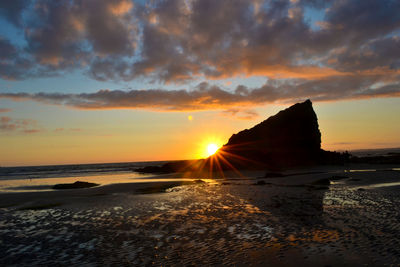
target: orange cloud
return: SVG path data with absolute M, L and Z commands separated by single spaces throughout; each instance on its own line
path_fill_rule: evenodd
M 297 102 L 309 98 L 315 101 L 330 101 L 342 99 L 357 99 L 373 97 L 400 97 L 400 84 L 395 80 L 387 80 L 385 75 L 380 76 L 346 75 L 339 79 L 335 76 L 312 80 L 306 79 L 296 79 L 278 80 L 270 79 L 262 86 L 258 88 L 251 88 L 241 85 L 234 90 L 227 90 L 204 82 L 189 90 L 165 90 L 161 89 L 124 91 L 116 90 L 103 90 L 93 93 L 72 94 L 44 93 L 31 94 L 25 93 L 6 93 L 0 94 L 0 98 L 6 98 L 18 101 L 31 100 L 47 104 L 58 105 L 75 108 L 91 110 L 96 109 L 141 109 L 166 111 L 224 110 L 232 115 L 239 114 L 238 117 L 249 118 L 257 115 L 251 112 L 245 111 L 245 108 L 263 105 L 267 103 L 282 103 Z M 239 105 L 241 110 L 236 110 Z
M 122 15 L 127 13 L 131 10 L 133 6 L 133 2 L 129 0 L 121 0 L 123 1 L 115 2 L 110 2 L 109 6 L 109 10 L 112 14 L 117 15 Z
M 40 131 L 39 129 L 27 129 L 22 131 L 25 133 L 30 134 L 41 132 Z
M 73 27 L 74 28 L 79 32 L 83 32 L 85 30 L 85 26 L 84 21 L 80 18 L 76 16 L 71 16 L 70 21 L 70 22 Z
M 14 131 L 19 130 L 24 133 L 30 134 L 32 133 L 36 133 L 41 131 L 42 130 L 37 127 L 37 123 L 35 120 L 27 119 L 14 119 L 10 117 L 2 116 L 4 117 L 0 117 L 0 130 L 6 132 L 10 132 Z
M 263 75 L 274 78 L 285 78 L 308 79 L 306 80 L 319 79 L 335 76 L 348 76 L 353 74 L 346 72 L 341 72 L 334 69 L 328 67 L 310 66 L 296 66 L 274 65 L 269 66 L 261 66 L 258 68 L 250 70 L 248 69 L 246 70 L 247 76 L 253 76 Z

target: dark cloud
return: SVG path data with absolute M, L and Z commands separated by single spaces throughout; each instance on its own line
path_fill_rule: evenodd
M 56 70 L 36 63 L 29 55 L 24 54 L 24 51 L 18 47 L 12 44 L 10 41 L 0 37 L 0 78 L 10 80 L 17 80 L 40 76 L 45 77 L 51 76 L 56 74 Z
M 345 48 L 336 53 L 336 58 L 329 63 L 327 63 L 333 67 L 347 72 L 373 70 L 379 68 L 386 68 L 392 70 L 400 70 L 400 37 L 387 37 L 380 39 L 370 41 L 358 49 Z
M 4 1 L 0 1 L 0 15 L 4 16 L 9 22 L 17 26 L 21 26 L 22 22 L 22 11 L 26 8 L 30 1 L 26 0 L 2 0 Z
M 118 0 L 114 1 L 98 0 L 51 1 L 45 0 L 37 0 L 34 4 L 24 5 L 28 9 L 23 28 L 27 45 L 23 47 L 14 47 L 9 40 L 0 37 L 0 59 L 7 57 L 7 61 L 0 60 L 0 71 L 2 79 L 18 80 L 35 77 L 47 77 L 61 74 L 65 71 L 80 69 L 87 70 L 93 64 L 93 71 L 88 73 L 95 72 L 98 62 L 109 62 L 112 58 L 117 74 L 116 79 L 122 76 L 123 72 L 119 58 L 124 57 L 133 57 L 137 43 L 136 39 L 137 31 L 134 18 L 131 13 L 135 5 L 129 0 Z M 2 4 L 8 15 L 12 13 L 12 4 Z M 101 75 L 92 75 L 96 78 L 102 79 Z M 114 78 L 102 75 L 108 79 Z M 8 3 L 13 1 L 4 1 Z
M 333 32 L 338 40 L 345 43 L 346 45 L 355 44 L 361 44 L 369 40 L 373 40 L 377 38 L 383 37 L 395 30 L 398 30 L 400 26 L 400 2 L 396 0 L 385 0 L 381 1 L 369 0 L 342 0 L 340 1 L 334 1 L 332 5 L 328 10 L 326 14 L 326 21 L 334 29 Z
M 7 79 L 19 79 L 23 78 L 25 74 L 32 66 L 30 61 L 19 56 L 19 49 L 13 45 L 10 41 L 0 37 L 0 78 Z
M 81 1 L 79 6 L 77 8 L 85 19 L 80 23 L 83 23 L 86 30 L 86 37 L 91 42 L 94 52 L 101 56 L 114 55 L 123 55 L 132 56 L 135 48 L 135 40 L 134 36 L 136 33 L 135 21 L 130 15 L 126 16 L 130 11 L 133 6 L 132 2 L 128 0 L 110 1 L 102 0 L 104 1 L 93 0 L 91 1 Z M 92 11 L 96 9 L 96 13 Z
M 129 0 L 107 1 L 103 0 L 99 1 L 92 0 L 86 1 L 81 0 L 71 1 L 37 1 L 35 12 L 36 18 L 35 23 L 26 29 L 26 37 L 28 44 L 27 51 L 36 58 L 40 64 L 49 65 L 62 69 L 72 66 L 82 66 L 90 63 L 92 59 L 102 58 L 106 58 L 110 56 L 132 56 L 135 48 L 135 41 L 134 37 L 136 29 L 134 24 L 133 18 L 128 15 L 134 4 Z
M 16 56 L 17 50 L 9 41 L 0 37 L 0 60 L 7 60 L 11 59 Z
M 260 93 L 262 99 L 268 97 L 269 101 L 307 97 L 318 99 L 348 98 L 387 95 L 397 95 L 400 67 L 400 1 L 394 0 L 325 0 L 169 0 L 151 1 L 144 4 L 128 0 L 65 0 L 59 1 L 37 0 L 34 5 L 16 1 L 13 5 L 2 3 L 1 10 L 9 10 L 12 18 L 24 19 L 23 27 L 27 44 L 25 47 L 16 47 L 8 40 L 0 38 L 0 74 L 3 79 L 24 79 L 30 77 L 56 75 L 71 70 L 80 69 L 96 80 L 130 81 L 137 78 L 164 83 L 181 83 L 195 79 L 220 79 L 230 77 L 266 76 L 271 80 L 264 88 L 253 89 L 240 86 L 234 93 L 210 86 L 203 90 L 201 86 L 190 91 L 171 91 L 157 90 L 124 92 L 120 91 L 101 91 L 95 94 L 65 95 L 55 94 L 38 97 L 44 101 L 57 102 L 56 97 L 61 98 L 59 103 L 85 108 L 109 108 L 120 106 L 120 101 L 109 101 L 110 97 L 118 100 L 121 95 L 129 98 L 121 105 L 128 107 L 149 107 L 150 103 L 166 109 L 184 109 L 185 105 L 194 109 L 200 96 L 215 100 L 212 104 L 200 101 L 199 109 L 225 104 L 258 101 L 250 96 Z M 324 15 L 314 27 L 306 11 L 310 8 Z M 175 94 L 179 103 L 173 104 Z M 22 9 L 25 13 L 21 18 Z
M 115 80 L 122 80 L 126 81 L 131 80 L 131 74 L 128 63 L 124 62 L 123 60 L 119 60 L 107 58 L 104 59 L 100 58 L 96 58 L 92 63 L 89 71 L 88 72 L 91 77 L 95 79 L 100 81 Z
M 28 43 L 26 50 L 29 54 L 33 56 L 38 63 L 45 66 L 51 65 L 58 68 L 63 69 L 69 66 L 79 66 L 84 58 L 85 52 L 79 40 L 83 37 L 79 29 L 80 26 L 79 15 L 74 12 L 75 6 L 66 1 L 37 1 L 35 9 L 35 19 L 32 24 L 27 27 L 25 36 Z
M 217 79 L 239 75 L 263 75 L 276 78 L 304 78 L 313 79 L 322 77 L 337 76 L 342 72 L 347 75 L 362 70 L 380 67 L 389 54 L 384 46 L 376 46 L 370 42 L 389 41 L 387 35 L 399 29 L 400 6 L 398 1 L 359 1 L 353 0 L 331 1 L 246 1 L 242 0 L 228 1 L 195 0 L 189 2 L 181 0 L 160 1 L 155 6 L 149 6 L 141 16 L 143 26 L 141 58 L 131 65 L 122 62 L 123 68 L 117 68 L 115 62 L 104 72 L 104 77 L 111 79 L 120 78 L 127 80 L 140 76 L 144 76 L 164 82 L 183 81 L 201 76 Z M 347 67 L 346 62 L 341 61 L 336 57 L 350 58 L 353 53 L 361 53 L 369 46 L 374 46 L 375 57 L 370 57 L 367 65 L 360 64 Z M 325 11 L 325 20 L 319 23 L 324 26 L 319 30 L 313 30 L 304 14 L 304 9 L 309 6 Z M 390 64 L 390 68 L 399 68 L 397 64 Z M 393 49 L 397 45 L 392 36 Z

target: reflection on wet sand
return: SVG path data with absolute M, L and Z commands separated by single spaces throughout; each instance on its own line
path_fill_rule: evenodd
M 305 225 L 319 223 L 323 212 L 323 202 L 324 194 L 329 188 L 325 186 L 323 187 L 318 186 L 314 187 L 305 185 L 303 186 L 280 186 L 268 184 L 266 185 L 252 185 L 244 184 L 240 186 L 230 186 L 228 189 L 231 194 L 246 200 L 254 207 L 260 210 L 266 211 L 274 216 L 278 216 L 289 222 L 293 222 Z M 249 191 L 249 186 L 251 187 Z
M 0 264 L 34 265 L 62 263 L 68 265 L 86 264 L 109 265 L 159 265 L 178 266 L 187 265 L 292 266 L 296 264 L 311 266 L 331 265 L 350 266 L 366 264 L 375 265 L 400 263 L 400 231 L 398 219 L 400 199 L 391 191 L 381 191 L 373 190 L 359 191 L 345 184 L 335 184 L 328 187 L 311 185 L 295 186 L 272 185 L 267 183 L 256 185 L 255 181 L 240 180 L 214 184 L 200 183 L 175 187 L 162 194 L 135 195 L 126 193 L 98 196 L 95 201 L 88 201 L 41 209 L 31 210 L 0 209 Z

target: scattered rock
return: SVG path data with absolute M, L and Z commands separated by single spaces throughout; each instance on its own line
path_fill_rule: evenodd
M 73 189 L 88 188 L 92 187 L 99 186 L 99 184 L 87 182 L 77 181 L 76 182 L 68 184 L 57 184 L 52 187 L 52 189 Z
M 179 172 L 188 171 L 194 170 L 200 166 L 203 160 L 182 160 L 180 161 L 174 161 L 166 163 L 161 166 L 148 166 L 141 168 L 139 168 L 135 169 L 135 172 L 144 173 L 151 173 L 162 174 Z

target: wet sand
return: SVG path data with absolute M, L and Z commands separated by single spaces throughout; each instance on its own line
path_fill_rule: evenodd
M 339 169 L 297 170 L 284 177 L 261 178 L 264 173 L 247 173 L 243 176 L 209 183 L 177 184 L 173 182 L 107 185 L 102 187 L 51 192 L 0 194 L 0 265 L 30 266 L 35 265 L 159 265 L 175 266 L 202 265 L 267 266 L 365 266 L 400 265 L 400 184 L 400 170 L 385 170 L 344 172 Z M 326 185 L 325 179 L 331 179 L 331 185 Z

